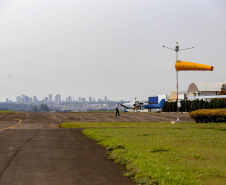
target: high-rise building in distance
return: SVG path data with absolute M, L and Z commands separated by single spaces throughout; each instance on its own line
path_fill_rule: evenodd
M 33 98 L 32 102 L 36 104 L 38 101 L 37 97 L 35 96 L 33 96 Z
M 68 96 L 66 99 L 66 102 L 72 102 L 72 96 Z
M 58 93 L 55 97 L 55 102 L 56 104 L 60 104 L 61 102 L 61 97 Z
M 49 102 L 52 102 L 52 94 L 49 94 Z

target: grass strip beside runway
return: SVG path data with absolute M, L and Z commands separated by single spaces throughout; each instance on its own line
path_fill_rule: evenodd
M 0 111 L 0 113 L 16 113 L 18 112 L 12 111 Z
M 83 123 L 75 123 L 80 125 L 76 125 L 76 127 L 80 126 L 85 127 L 101 127 L 101 124 L 106 124 L 108 125 L 103 125 L 104 129 L 100 128 L 83 129 L 83 133 L 89 137 L 96 140 L 108 150 L 110 159 L 124 166 L 129 171 L 124 174 L 127 176 L 134 179 L 137 184 L 172 184 L 177 185 L 181 184 L 186 185 L 203 184 L 226 184 L 226 132 L 226 123 L 221 123 L 217 124 L 213 123 L 206 124 L 184 123 L 180 123 L 172 125 L 169 123 Z M 122 127 L 120 128 L 105 128 L 110 127 Z
M 64 128 L 89 128 L 104 127 L 108 128 L 115 127 L 127 127 L 125 128 L 132 127 L 138 127 L 136 128 L 145 127 L 159 127 L 157 128 L 165 127 L 165 124 L 169 126 L 175 127 L 167 122 L 147 122 L 66 122 L 59 125 L 61 126 L 59 127 Z M 189 123 L 190 126 L 195 126 L 198 124 L 193 123 Z M 186 124 L 182 126 L 180 127 L 187 127 Z

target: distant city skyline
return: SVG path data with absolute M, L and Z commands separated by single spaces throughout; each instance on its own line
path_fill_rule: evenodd
M 17 96 L 16 95 L 15 99 L 11 99 L 7 98 L 6 99 L 5 101 L 1 101 L 1 102 L 12 103 L 10 102 L 25 103 L 35 103 L 33 104 L 40 102 L 47 102 L 49 103 L 54 102 L 58 104 L 60 104 L 62 102 L 86 102 L 84 101 L 93 102 L 107 102 L 108 100 L 107 96 L 105 96 L 101 99 L 102 98 L 95 98 L 90 96 L 87 98 L 79 96 L 80 97 L 75 98 L 74 95 L 70 96 L 66 96 L 65 98 L 61 98 L 63 97 L 59 94 L 56 94 L 55 96 L 52 94 L 48 94 L 48 96 L 46 96 L 40 99 L 35 95 L 33 96 L 28 96 L 25 94 L 21 94 L 23 95 Z

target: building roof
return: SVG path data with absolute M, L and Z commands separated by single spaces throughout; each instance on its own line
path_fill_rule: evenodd
M 187 92 L 196 92 L 211 91 L 220 91 L 223 84 L 226 84 L 226 83 L 192 83 L 188 88 Z
M 176 101 L 177 99 L 177 92 L 176 91 L 172 91 L 168 99 L 168 101 Z M 179 97 L 178 97 L 180 100 L 180 96 L 185 94 L 188 92 L 184 91 L 179 91 L 178 94 Z

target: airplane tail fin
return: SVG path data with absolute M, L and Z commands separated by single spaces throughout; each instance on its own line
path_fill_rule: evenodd
M 159 102 L 158 106 L 159 104 L 159 107 L 163 108 L 165 101 L 165 99 L 163 99 Z

